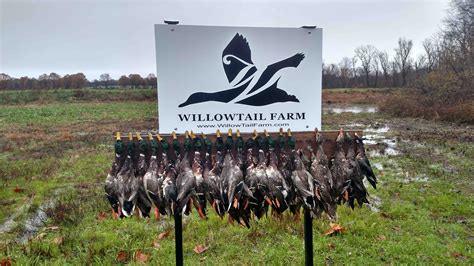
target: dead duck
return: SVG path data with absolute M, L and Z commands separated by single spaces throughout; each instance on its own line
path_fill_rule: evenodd
M 207 192 L 208 200 L 212 207 L 215 211 L 219 217 L 223 218 L 225 214 L 225 206 L 223 202 L 221 191 L 222 183 L 221 175 L 222 171 L 222 155 L 220 151 L 217 151 L 215 155 L 212 156 L 210 161 L 208 160 L 206 161 L 206 165 L 204 173 L 204 179 L 207 184 L 208 190 Z M 205 170 L 211 168 L 209 171 Z
M 376 188 L 377 180 L 370 163 L 365 153 L 365 149 L 364 144 L 362 138 L 360 138 L 355 132 L 355 140 L 357 148 L 356 154 L 356 158 L 360 168 L 363 176 L 365 176 L 374 189 Z
M 157 133 L 157 140 L 152 138 L 151 133 L 148 137 L 152 139 L 150 144 L 152 152 L 148 169 L 143 178 L 143 182 L 146 194 L 149 200 L 153 205 L 155 209 L 155 217 L 157 220 L 160 216 L 160 213 L 163 214 L 166 212 L 164 208 L 164 201 L 162 188 L 164 177 L 165 168 L 168 162 L 167 157 L 165 153 L 162 154 L 161 160 L 159 159 L 158 154 L 159 148 L 158 141 L 161 141 L 161 137 Z
M 141 217 L 148 217 L 152 206 L 152 202 L 148 199 L 147 193 L 144 186 L 143 178 L 149 166 L 146 157 L 148 153 L 149 144 L 146 140 L 141 137 L 140 133 L 136 132 L 136 137 L 138 141 L 139 151 L 139 155 L 137 163 L 136 176 L 139 181 L 139 186 L 137 194 L 137 206 Z M 152 137 L 149 133 L 148 137 L 150 141 L 152 141 Z
M 314 182 L 313 178 L 309 172 L 307 171 L 303 161 L 302 160 L 302 153 L 301 149 L 296 151 L 293 151 L 292 158 L 294 162 L 294 166 L 295 168 L 292 173 L 292 180 L 295 187 L 298 201 L 302 204 L 304 208 L 311 211 L 315 211 L 316 204 L 314 188 Z
M 137 194 L 139 186 L 139 181 L 135 174 L 135 167 L 133 163 L 132 159 L 134 152 L 135 147 L 134 146 L 132 133 L 129 133 L 128 137 L 129 141 L 127 147 L 127 155 L 124 162 L 122 167 L 119 172 L 117 176 L 119 191 L 119 202 L 121 207 L 121 211 L 124 216 L 128 217 L 132 216 L 136 206 L 137 198 Z
M 250 226 L 249 221 L 250 217 L 247 211 L 248 202 L 248 198 L 252 196 L 252 194 L 245 184 L 243 174 L 238 163 L 236 161 L 232 154 L 232 150 L 233 144 L 231 143 L 232 137 L 232 131 L 229 129 L 226 145 L 227 151 L 224 160 L 222 172 L 222 185 L 221 192 L 224 202 L 224 204 L 229 215 L 230 223 L 234 220 L 243 225 L 249 228 Z
M 273 147 L 270 147 L 269 150 L 269 156 L 268 154 L 269 160 L 268 165 L 266 169 L 266 173 L 268 180 L 269 187 L 269 191 L 271 195 L 272 205 L 272 209 L 276 211 L 277 214 L 281 214 L 289 207 L 286 200 L 289 194 L 290 189 L 285 179 L 282 174 L 279 170 L 277 165 L 278 161 L 277 156 L 275 152 Z
M 267 212 L 269 204 L 271 206 L 271 201 L 268 195 L 268 179 L 266 171 L 266 164 L 265 155 L 262 156 L 263 152 L 262 150 L 259 150 L 259 159 L 253 155 L 253 150 L 249 149 L 247 152 L 247 176 L 245 177 L 245 181 L 249 189 L 252 193 L 253 197 L 250 201 L 250 207 L 256 218 L 259 219 L 263 217 Z
M 194 156 L 192 167 L 192 172 L 194 176 L 195 180 L 195 191 L 194 195 L 195 197 L 193 201 L 194 205 L 198 212 L 199 216 L 203 219 L 207 219 L 206 214 L 206 197 L 207 185 L 204 180 L 203 173 L 203 168 L 200 153 L 199 151 L 195 151 Z
M 116 132 L 116 142 L 114 146 L 115 152 L 115 157 L 110 170 L 107 175 L 104 188 L 105 190 L 106 196 L 111 206 L 112 210 L 112 215 L 114 219 L 121 215 L 121 210 L 119 202 L 119 188 L 118 184 L 117 175 L 124 161 L 124 156 L 122 155 L 124 150 L 124 144 L 121 138 L 120 132 Z
M 351 208 L 354 209 L 354 202 L 356 199 L 360 207 L 365 203 L 369 203 L 367 199 L 367 191 L 363 183 L 363 176 L 359 165 L 356 159 L 356 154 L 353 139 L 350 134 L 346 133 L 346 140 L 349 145 L 348 151 L 346 155 L 346 158 L 348 162 L 349 167 L 350 183 L 348 190 L 349 198 L 348 203 Z
M 164 203 L 166 210 L 167 214 L 171 215 L 175 215 L 177 199 L 178 194 L 176 184 L 177 171 L 173 163 L 168 162 L 165 169 L 164 178 L 162 187 Z
M 176 186 L 178 194 L 177 199 L 177 212 L 179 213 L 184 212 L 187 216 L 191 210 L 192 204 L 192 197 L 195 196 L 196 180 L 191 167 L 189 160 L 189 153 L 190 147 L 185 146 L 185 152 L 179 162 L 178 167 L 178 175 L 176 179 Z M 186 139 L 188 136 L 186 133 Z
M 321 134 L 316 131 L 316 136 L 315 138 L 317 146 L 315 155 L 311 150 L 311 162 L 310 172 L 314 179 L 318 181 L 319 185 L 319 190 L 320 196 L 322 200 L 322 206 L 324 210 L 328 216 L 330 220 L 335 220 L 336 218 L 337 203 L 333 199 L 331 195 L 332 185 L 332 176 L 331 172 L 329 168 L 329 164 L 328 159 L 323 149 L 323 144 L 324 140 Z
M 345 138 L 343 130 L 341 128 L 337 136 L 336 141 L 336 147 L 330 170 L 331 170 L 332 180 L 332 197 L 336 202 L 340 203 L 343 198 L 346 202 L 348 199 L 348 193 L 347 189 L 350 181 L 349 171 L 349 165 L 345 155 L 344 148 L 344 144 Z

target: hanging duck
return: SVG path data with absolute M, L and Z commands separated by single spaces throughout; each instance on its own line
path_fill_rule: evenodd
M 123 157 L 124 144 L 121 138 L 120 132 L 116 132 L 116 142 L 114 146 L 115 152 L 115 157 L 110 170 L 107 175 L 104 188 L 108 200 L 111 206 L 112 210 L 112 215 L 114 219 L 121 215 L 121 208 L 119 202 L 119 188 L 118 184 L 117 175 L 124 161 Z
M 135 147 L 134 146 L 132 133 L 129 133 L 128 137 L 127 152 L 127 156 L 117 176 L 119 192 L 119 202 L 122 209 L 121 211 L 124 216 L 128 217 L 132 216 L 136 206 L 137 198 L 136 198 L 139 186 L 139 181 L 135 174 L 135 167 L 133 163 L 132 159 L 134 152 Z
M 331 172 L 329 168 L 329 163 L 326 155 L 323 149 L 323 144 L 324 140 L 321 134 L 316 130 L 316 136 L 315 138 L 317 146 L 316 150 L 316 154 L 311 152 L 312 156 L 311 161 L 310 172 L 314 179 L 320 184 L 319 189 L 320 196 L 322 200 L 323 208 L 330 220 L 336 220 L 336 216 L 337 204 L 333 199 L 331 194 L 332 186 L 332 177 Z
M 208 199 L 211 205 L 217 214 L 222 218 L 225 214 L 226 209 L 224 203 L 222 196 L 221 190 L 223 185 L 221 176 L 222 172 L 222 155 L 220 151 L 217 151 L 215 156 L 212 156 L 211 162 L 207 161 L 207 168 L 213 167 L 207 174 L 207 179 L 205 176 L 205 180 L 207 183 L 208 191 Z M 205 174 L 208 171 L 204 171 Z
M 307 171 L 305 166 L 302 160 L 302 150 L 298 150 L 293 152 L 292 156 L 295 166 L 295 168 L 292 173 L 292 180 L 294 185 L 296 189 L 297 197 L 298 200 L 303 206 L 306 209 L 313 212 L 316 207 L 316 202 L 314 188 L 314 182 L 313 178 L 309 172 Z
M 162 140 L 158 133 L 156 137 L 158 140 L 154 140 L 150 132 L 148 138 L 152 140 L 150 144 L 152 150 L 149 167 L 143 178 L 143 182 L 146 194 L 149 200 L 153 205 L 155 209 L 155 218 L 159 219 L 160 215 L 166 212 L 164 208 L 164 200 L 162 190 L 162 184 L 163 186 L 165 168 L 168 162 L 165 152 L 162 155 L 161 161 L 158 157 L 159 147 L 158 141 Z
M 149 144 L 146 140 L 141 137 L 140 133 L 136 132 L 136 137 L 138 141 L 139 151 L 139 157 L 137 162 L 136 177 L 138 179 L 139 185 L 137 195 L 137 206 L 141 217 L 148 217 L 151 209 L 152 204 L 147 195 L 144 185 L 143 178 L 148 168 L 148 163 L 146 157 L 148 152 Z M 150 142 L 152 139 L 151 135 L 148 135 Z
M 330 170 L 331 170 L 332 180 L 332 192 L 331 194 L 333 199 L 339 204 L 343 199 L 348 202 L 349 198 L 348 191 L 347 191 L 350 181 L 349 170 L 349 164 L 346 158 L 344 150 L 344 144 L 345 138 L 344 133 L 342 127 L 337 135 L 336 142 L 336 147 Z
M 229 128 L 228 137 L 226 141 L 226 154 L 224 159 L 223 170 L 222 172 L 223 176 L 223 187 L 222 191 L 225 205 L 231 221 L 234 220 L 249 228 L 250 226 L 249 221 L 250 217 L 247 211 L 248 202 L 248 198 L 252 196 L 252 194 L 245 184 L 244 181 L 243 174 L 238 164 L 232 154 L 233 141 L 232 138 L 232 132 Z
M 285 141 L 282 135 L 283 133 L 283 129 L 280 129 L 280 136 L 279 140 L 280 144 L 280 170 L 285 178 L 290 187 L 290 192 L 287 198 L 288 203 L 290 212 L 294 215 L 296 219 L 299 219 L 300 210 L 303 203 L 298 199 L 297 194 L 297 189 L 293 182 L 292 174 L 295 169 L 295 165 L 293 157 L 295 153 L 296 141 L 292 135 L 291 129 L 287 129 L 287 137 Z M 291 150 L 291 154 L 287 156 L 286 148 L 289 148 Z
M 173 163 L 168 162 L 165 169 L 164 178 L 162 187 L 164 203 L 166 209 L 166 213 L 173 216 L 176 215 L 178 191 L 177 192 L 176 179 L 178 174 L 176 169 Z
M 364 143 L 363 142 L 362 138 L 357 135 L 357 133 L 355 133 L 355 140 L 357 148 L 357 151 L 356 158 L 362 173 L 367 179 L 374 189 L 376 188 L 377 180 L 370 163 L 365 153 Z
M 180 213 L 184 211 L 184 214 L 188 215 L 191 210 L 192 206 L 192 197 L 195 196 L 196 180 L 191 167 L 189 160 L 189 153 L 192 147 L 191 140 L 190 140 L 188 131 L 185 132 L 184 150 L 184 154 L 181 158 L 178 165 L 178 175 L 176 179 L 176 186 L 178 194 L 177 199 L 177 212 Z
M 369 203 L 367 199 L 367 191 L 363 183 L 363 178 L 362 174 L 361 169 L 356 159 L 356 154 L 353 139 L 350 134 L 346 133 L 346 141 L 349 145 L 348 151 L 346 155 L 346 158 L 348 162 L 349 168 L 350 184 L 348 188 L 349 199 L 348 202 L 349 206 L 354 210 L 354 202 L 356 199 L 360 207 L 365 203 Z
M 272 210 L 276 211 L 277 214 L 281 214 L 288 208 L 287 199 L 290 189 L 285 179 L 282 174 L 278 169 L 277 165 L 278 161 L 277 156 L 274 150 L 274 144 L 270 144 L 269 153 L 269 161 L 268 165 L 266 169 L 266 174 L 268 178 L 269 187 L 269 191 L 271 196 L 272 202 Z
M 206 214 L 206 197 L 207 185 L 204 180 L 203 173 L 203 168 L 200 153 L 199 151 L 195 151 L 194 156 L 192 167 L 192 172 L 194 176 L 195 182 L 195 187 L 194 191 L 195 191 L 194 195 L 195 197 L 193 201 L 194 205 L 198 212 L 199 216 L 203 219 L 207 219 Z

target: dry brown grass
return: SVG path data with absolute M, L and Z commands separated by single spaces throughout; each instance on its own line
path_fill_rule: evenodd
M 376 104 L 388 98 L 392 94 L 392 90 L 386 89 L 368 89 L 364 90 L 356 89 L 333 89 L 331 90 L 323 90 L 322 95 L 322 102 L 328 104 Z

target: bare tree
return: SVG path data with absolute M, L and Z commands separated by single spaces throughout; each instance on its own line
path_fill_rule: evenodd
M 402 86 L 406 86 L 407 82 L 407 76 L 412 63 L 412 59 L 411 59 L 410 55 L 413 45 L 412 41 L 404 38 L 399 38 L 398 42 L 398 46 L 395 50 L 395 61 L 396 63 L 402 78 Z
M 341 81 L 341 87 L 343 87 L 345 88 L 349 86 L 349 82 L 351 77 L 351 61 L 348 57 L 344 57 L 339 64 L 340 77 Z
M 423 71 L 423 69 L 427 68 L 426 59 L 425 55 L 421 55 L 423 54 L 419 55 L 417 59 L 414 64 L 416 76 L 416 79 L 418 79 L 421 75 Z
M 378 87 L 377 86 L 378 77 L 380 68 L 379 67 L 380 64 L 379 63 L 378 55 L 379 53 L 377 49 L 376 48 L 373 52 L 372 57 L 373 57 L 371 65 L 372 68 L 375 73 L 374 80 L 374 88 Z
M 361 65 L 364 73 L 365 75 L 366 83 L 367 87 L 370 87 L 370 79 L 369 79 L 371 71 L 373 67 L 374 54 L 376 54 L 376 49 L 374 46 L 370 45 L 362 45 L 364 46 L 360 46 L 355 49 L 355 56 L 361 61 Z
M 105 87 L 106 88 L 108 88 L 110 81 L 112 80 L 109 74 L 107 73 L 105 73 L 100 75 L 100 80 Z
M 436 63 L 437 59 L 437 50 L 435 42 L 432 39 L 428 38 L 424 40 L 422 44 L 426 55 L 425 54 L 426 60 L 426 65 L 428 72 L 431 72 Z
M 385 51 L 378 53 L 378 59 L 384 76 L 385 82 L 385 86 L 389 85 L 388 84 L 389 74 L 391 63 L 390 65 L 388 53 Z

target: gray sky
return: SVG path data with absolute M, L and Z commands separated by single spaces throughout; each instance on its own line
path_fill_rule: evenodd
M 371 44 L 382 50 L 386 50 L 391 55 L 399 37 L 405 37 L 414 41 L 414 55 L 422 52 L 421 42 L 439 29 L 449 4 L 448 0 L 407 0 L 403 1 L 389 0 L 369 0 L 361 1 L 351 0 L 337 1 L 321 0 L 282 0 L 278 1 L 264 0 L 242 1 L 220 0 L 178 1 L 88 0 L 74 1 L 58 0 L 54 1 L 36 0 L 0 0 L 0 71 L 15 77 L 27 75 L 36 77 L 43 73 L 55 72 L 61 75 L 82 72 L 91 80 L 99 77 L 100 73 L 109 73 L 116 79 L 122 74 L 137 73 L 144 75 L 156 72 L 154 44 L 154 24 L 162 23 L 164 19 L 178 19 L 182 24 L 209 25 L 291 27 L 298 27 L 302 25 L 316 25 L 323 28 L 323 59 L 325 63 L 337 63 L 345 56 L 351 57 L 355 48 L 360 45 Z

